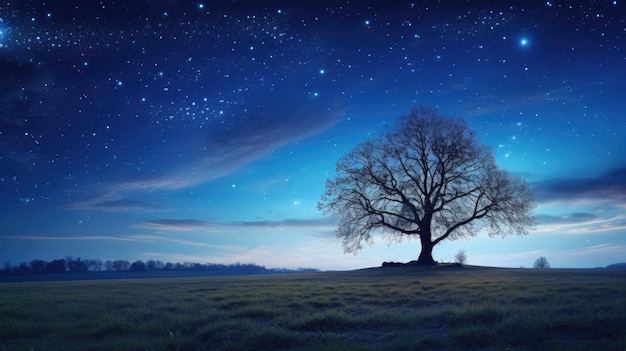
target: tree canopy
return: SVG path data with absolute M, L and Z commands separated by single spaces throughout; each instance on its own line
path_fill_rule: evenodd
M 550 265 L 547 259 L 546 258 L 542 256 L 542 257 L 537 258 L 534 263 L 534 268 L 544 269 L 546 268 L 550 268 Z
M 533 195 L 525 181 L 498 167 L 490 147 L 482 144 L 464 120 L 441 116 L 435 109 L 420 107 L 399 118 L 395 126 L 378 137 L 362 142 L 337 161 L 335 178 L 327 180 L 325 192 L 318 203 L 318 207 L 324 214 L 339 217 L 337 236 L 343 239 L 343 251 L 357 254 L 365 244 L 373 245 L 373 233 L 379 232 L 391 242 L 398 242 L 405 238 L 420 238 L 421 252 L 417 262 L 424 264 L 435 264 L 431 249 L 443 240 L 474 236 L 484 230 L 489 236 L 526 235 L 534 220 L 531 213 L 534 206 Z

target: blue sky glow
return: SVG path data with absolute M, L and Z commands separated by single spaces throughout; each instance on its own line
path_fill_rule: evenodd
M 521 2 L 483 1 L 463 3 L 327 1 L 317 2 L 270 1 L 198 2 L 170 0 L 91 2 L 77 1 L 47 2 L 33 1 L 0 2 L 0 260 L 14 264 L 35 259 L 52 260 L 70 255 L 83 258 L 160 260 L 166 262 L 256 263 L 270 267 L 344 269 L 378 266 L 384 261 L 416 260 L 420 243 L 414 240 L 388 246 L 383 239 L 357 256 L 343 254 L 340 240 L 334 237 L 335 222 L 315 209 L 326 179 L 333 176 L 336 161 L 358 143 L 372 137 L 416 105 L 435 107 L 444 115 L 465 118 L 482 142 L 492 147 L 499 165 L 526 179 L 535 192 L 537 225 L 528 236 L 445 241 L 434 250 L 435 260 L 451 261 L 458 250 L 465 249 L 470 264 L 529 268 L 538 256 L 546 256 L 553 267 L 597 267 L 625 260 L 626 246 L 626 55 L 626 12 L 621 1 L 580 2 L 573 6 L 560 2 L 529 1 Z

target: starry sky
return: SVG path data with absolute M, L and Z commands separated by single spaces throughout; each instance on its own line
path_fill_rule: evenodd
M 490 238 L 480 235 L 470 240 L 445 241 L 433 250 L 436 261 L 453 261 L 455 252 L 465 249 L 469 264 L 530 268 L 537 257 L 545 256 L 553 267 L 596 267 L 626 260 L 626 6 L 622 1 L 237 1 L 128 0 L 120 1 L 18 1 L 0 1 L 0 261 L 13 264 L 34 259 L 52 260 L 66 257 L 212 263 L 255 263 L 269 267 L 339 269 L 379 266 L 383 261 L 411 261 L 419 256 L 419 240 L 390 246 L 382 239 L 356 256 L 343 253 L 340 240 L 335 237 L 336 221 L 325 217 L 315 208 L 328 178 L 333 176 L 336 161 L 360 142 L 374 136 L 416 105 L 436 107 L 441 114 L 465 119 L 483 142 L 493 148 L 498 165 L 527 180 L 536 194 L 536 227 L 525 237 Z

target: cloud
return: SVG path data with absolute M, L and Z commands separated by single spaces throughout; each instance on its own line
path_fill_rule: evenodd
M 228 222 L 215 222 L 192 219 L 158 219 L 144 222 L 137 224 L 136 227 L 161 230 L 184 231 L 197 230 L 214 231 L 238 229 L 302 229 L 325 230 L 335 230 L 336 224 L 329 220 L 325 219 L 289 219 L 277 221 L 250 221 Z
M 137 234 L 135 235 L 126 236 L 136 241 L 151 242 L 166 242 L 176 244 L 180 244 L 188 246 L 216 249 L 222 250 L 227 252 L 232 251 L 235 246 L 229 245 L 221 245 L 208 243 L 206 242 L 166 236 L 155 235 L 151 234 Z
M 95 199 L 76 203 L 69 207 L 70 209 L 81 210 L 96 210 L 114 212 L 126 212 L 130 211 L 139 212 L 144 212 L 157 211 L 163 209 L 159 206 L 140 201 L 120 199 L 112 200 L 103 200 Z
M 250 117 L 226 131 L 222 131 L 207 136 L 201 151 L 193 150 L 196 157 L 195 161 L 179 166 L 174 170 L 159 177 L 141 179 L 114 185 L 115 191 L 142 191 L 183 189 L 204 183 L 227 175 L 248 164 L 266 157 L 279 148 L 289 143 L 308 138 L 321 132 L 337 124 L 341 118 L 341 111 L 309 105 L 296 110 L 291 110 L 273 105 L 261 108 L 258 116 Z M 197 149 L 197 145 L 192 146 Z
M 60 240 L 108 240 L 131 241 L 139 241 L 139 239 L 132 236 L 120 235 L 103 236 L 101 235 L 0 235 L 0 238 L 7 239 L 32 240 L 36 241 L 51 240 L 57 241 Z
M 569 230 L 569 233 L 579 234 L 592 233 L 612 232 L 619 231 L 626 231 L 626 223 L 623 216 L 619 217 L 620 222 L 612 223 L 607 222 L 597 226 L 591 227 L 586 227 L 574 229 Z
M 590 213 L 571 213 L 560 216 L 546 215 L 538 215 L 535 217 L 537 225 L 548 225 L 571 224 L 583 224 L 597 220 L 598 220 L 598 216 L 594 214 Z
M 554 179 L 538 182 L 532 184 L 538 202 L 544 203 L 558 201 L 608 200 L 618 205 L 624 205 L 626 197 L 626 168 L 617 168 L 597 177 L 577 179 L 573 178 L 564 178 Z
M 161 230 L 186 231 L 202 229 L 206 230 L 215 229 L 220 226 L 211 222 L 199 220 L 191 219 L 158 219 L 144 222 L 136 225 L 136 227 Z
M 1 239 L 23 240 L 30 241 L 114 241 L 137 242 L 144 243 L 165 242 L 197 247 L 201 247 L 224 250 L 225 251 L 232 251 L 235 246 L 211 244 L 204 242 L 179 238 L 147 234 L 129 234 L 127 235 L 112 235 L 108 236 L 102 235 L 0 235 Z
M 183 153 L 189 156 L 185 159 L 191 160 L 178 165 L 171 165 L 168 171 L 164 171 L 155 176 L 122 181 L 105 185 L 104 190 L 98 197 L 73 204 L 69 209 L 80 210 L 96 210 L 114 212 L 132 211 L 145 212 L 161 210 L 159 206 L 144 202 L 124 198 L 130 194 L 157 191 L 173 191 L 193 187 L 227 175 L 251 163 L 269 156 L 273 151 L 290 143 L 308 138 L 324 131 L 338 123 L 341 119 L 343 114 L 341 110 L 326 107 L 322 108 L 311 102 L 295 109 L 276 102 L 267 104 L 258 110 L 259 116 L 250 117 L 226 130 L 202 135 L 200 142 L 196 136 L 190 136 L 188 144 L 180 146 Z M 162 223 L 151 223 L 156 227 L 170 228 L 183 226 Z
M 286 219 L 288 220 L 274 221 L 268 221 L 270 220 L 260 221 L 234 222 L 232 223 L 236 226 L 256 228 L 313 228 L 322 229 L 335 228 L 336 224 L 332 223 L 330 220 L 324 219 L 311 219 L 307 220 L 293 219 Z
M 626 215 L 620 214 L 606 217 L 602 217 L 589 213 L 573 213 L 560 216 L 544 215 L 536 215 L 537 232 L 543 233 L 548 232 L 571 234 L 598 233 L 612 231 L 626 230 Z
M 537 232 L 580 234 L 611 232 L 626 230 L 626 215 L 622 214 L 626 204 L 626 168 L 616 168 L 600 176 L 580 179 L 570 178 L 553 179 L 531 183 L 539 204 L 548 207 L 555 204 L 561 208 L 583 209 L 583 211 L 575 211 L 560 215 L 536 214 Z M 587 212 L 590 208 L 592 212 Z

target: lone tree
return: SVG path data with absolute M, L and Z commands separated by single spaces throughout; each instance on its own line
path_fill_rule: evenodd
M 461 250 L 457 252 L 454 257 L 455 259 L 455 263 L 462 265 L 464 265 L 467 261 L 467 256 L 465 250 Z
M 363 243 L 373 244 L 373 234 L 379 232 L 390 242 L 400 242 L 404 238 L 420 238 L 421 250 L 417 263 L 427 265 L 435 264 L 432 254 L 433 248 L 445 239 L 453 239 L 476 236 L 482 229 L 486 229 L 489 236 L 525 235 L 534 220 L 531 214 L 534 204 L 533 195 L 525 181 L 498 167 L 490 148 L 480 143 L 465 121 L 442 116 L 434 109 L 423 107 L 413 109 L 409 114 L 399 118 L 395 127 L 378 137 L 361 143 L 337 162 L 335 178 L 327 180 L 325 192 L 318 203 L 318 207 L 324 214 L 339 217 L 337 236 L 343 239 L 344 252 L 357 254 L 363 247 Z
M 537 258 L 534 263 L 534 268 L 541 269 L 545 269 L 550 268 L 550 265 L 548 261 L 544 256 Z

